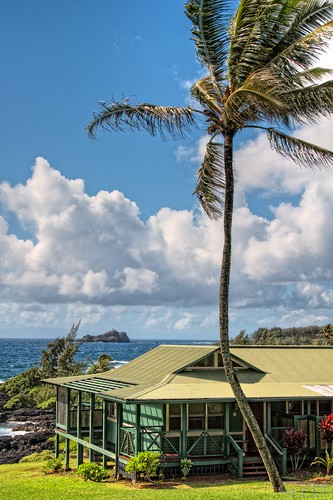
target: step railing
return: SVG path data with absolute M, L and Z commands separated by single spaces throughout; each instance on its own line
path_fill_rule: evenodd
M 282 447 L 273 437 L 267 434 L 264 434 L 264 436 L 269 448 L 276 463 L 279 468 L 282 475 L 285 475 L 287 471 L 287 448 Z
M 226 442 L 227 446 L 233 448 L 237 455 L 237 477 L 239 478 L 243 478 L 243 462 L 244 452 L 230 434 L 229 436 L 226 436 Z

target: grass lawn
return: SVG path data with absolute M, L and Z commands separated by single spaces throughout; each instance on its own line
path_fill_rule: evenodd
M 111 479 L 104 483 L 85 482 L 72 472 L 44 475 L 41 471 L 43 463 L 36 462 L 8 465 L 0 465 L 0 500 L 78 500 L 78 498 L 100 500 L 113 499 L 117 500 L 128 499 L 152 500 L 156 499 L 171 500 L 181 500 L 185 499 L 202 500 L 220 499 L 245 500 L 277 498 L 282 495 L 273 494 L 269 482 L 265 481 L 230 480 L 226 481 L 215 478 L 206 478 L 206 482 L 189 480 L 185 483 L 175 482 L 166 482 L 159 488 L 146 484 L 133 485 L 128 481 L 115 481 Z M 283 499 L 295 499 L 324 500 L 333 499 L 333 485 L 321 483 L 286 483 L 287 493 L 283 494 Z

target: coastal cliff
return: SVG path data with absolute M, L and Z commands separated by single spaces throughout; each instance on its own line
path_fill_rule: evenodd
M 131 342 L 126 332 L 118 332 L 117 330 L 113 329 L 103 334 L 97 335 L 86 335 L 80 340 L 83 342 L 96 342 L 117 343 L 127 343 Z

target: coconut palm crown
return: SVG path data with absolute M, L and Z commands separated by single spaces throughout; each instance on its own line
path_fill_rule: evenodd
M 266 131 L 271 148 L 302 166 L 314 169 L 333 166 L 333 152 L 297 138 L 291 135 L 298 125 L 317 122 L 321 117 L 330 117 L 333 112 L 333 80 L 329 80 L 331 70 L 314 66 L 333 36 L 333 0 L 241 0 L 234 15 L 231 0 L 189 0 L 185 5 L 185 12 L 192 24 L 191 30 L 198 60 L 206 70 L 206 75 L 191 87 L 191 97 L 199 106 L 186 108 L 145 104 L 132 105 L 127 99 L 120 102 L 100 103 L 100 112 L 95 114 L 86 131 L 94 138 L 98 128 L 116 131 L 144 129 L 152 135 L 170 136 L 174 139 L 182 138 L 199 123 L 198 117 L 203 118 L 209 138 L 204 158 L 198 171 L 195 192 L 205 213 L 212 219 L 223 217 L 224 238 L 220 282 L 219 305 L 220 340 L 225 373 L 235 395 L 236 400 L 267 469 L 274 491 L 285 491 L 260 429 L 238 381 L 229 350 L 229 290 L 231 267 L 231 238 L 234 191 L 233 141 L 236 134 L 246 128 L 251 128 Z

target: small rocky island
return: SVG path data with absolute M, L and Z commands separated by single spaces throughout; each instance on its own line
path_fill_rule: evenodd
M 83 342 L 95 342 L 116 343 L 127 343 L 131 342 L 126 332 L 119 332 L 115 329 L 111 329 L 111 330 L 103 334 L 97 335 L 86 335 L 80 340 Z

